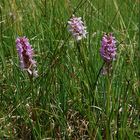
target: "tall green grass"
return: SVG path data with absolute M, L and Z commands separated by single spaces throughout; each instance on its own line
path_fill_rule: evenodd
M 140 113 L 140 61 L 140 50 L 138 46 L 139 34 L 139 1 L 137 0 L 65 0 L 23 0 L 0 0 L 0 89 L 0 139 L 42 139 L 67 139 L 71 140 L 76 139 L 91 139 L 122 140 L 129 139 L 134 140 L 140 138 L 140 127 L 139 123 Z M 29 79 L 28 74 L 19 68 L 19 62 L 15 45 L 15 39 L 19 36 L 27 36 L 35 51 L 35 59 L 37 62 L 39 77 L 32 80 Z M 112 32 L 117 40 L 117 59 L 113 63 L 113 71 L 109 77 L 101 75 L 101 69 L 103 65 L 103 61 L 100 56 L 99 51 L 101 39 L 104 32 Z M 88 37 L 77 44 L 68 32 L 67 27 L 67 22 L 73 13 L 77 16 L 81 16 L 87 27 Z

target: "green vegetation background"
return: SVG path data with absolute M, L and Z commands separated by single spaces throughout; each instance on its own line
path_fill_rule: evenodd
M 42 139 L 68 139 L 72 140 L 81 139 L 117 139 L 121 140 L 128 139 L 134 140 L 140 138 L 140 124 L 139 126 L 140 110 L 140 50 L 138 46 L 139 34 L 139 0 L 51 0 L 0 0 L 0 139 Z M 19 68 L 19 62 L 14 40 L 19 36 L 26 36 L 29 40 L 35 52 L 35 59 L 37 62 L 39 77 L 32 80 L 30 80 L 27 73 Z M 104 32 L 112 32 L 116 38 L 117 42 L 117 59 L 113 63 L 113 70 L 110 76 L 104 76 L 100 74 L 103 62 L 100 56 L 99 51 L 102 36 Z M 88 32 L 87 38 L 77 44 L 68 32 L 67 27 L 67 22 L 73 13 L 84 21 Z

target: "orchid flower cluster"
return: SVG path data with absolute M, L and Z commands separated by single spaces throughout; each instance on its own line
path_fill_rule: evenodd
M 100 50 L 100 54 L 103 59 L 105 63 L 105 68 L 104 66 L 102 73 L 103 71 L 103 75 L 104 74 L 110 73 L 108 72 L 112 69 L 112 65 L 111 62 L 116 59 L 116 49 L 117 51 L 116 46 L 116 42 L 115 38 L 112 34 L 111 32 L 110 34 L 106 35 L 108 34 L 104 34 L 104 36 L 102 38 L 101 46 Z
M 78 41 L 82 39 L 82 38 L 86 38 L 87 30 L 86 32 L 86 27 L 84 25 L 83 20 L 82 22 L 81 17 L 76 17 L 73 15 L 71 19 L 70 20 L 69 22 L 68 20 L 68 29 L 70 33 L 71 31 L 71 33 L 76 40 Z
M 18 53 L 20 61 L 20 65 L 21 69 L 26 70 L 27 70 L 28 74 L 33 77 L 33 76 L 36 77 L 38 76 L 38 73 L 36 69 L 36 61 L 33 60 L 33 55 L 34 53 L 32 47 L 29 42 L 27 38 L 25 37 L 18 37 L 16 40 L 16 46 Z M 105 34 L 103 35 L 101 43 L 100 54 L 105 63 L 105 65 L 102 70 L 102 73 L 105 74 L 109 73 L 109 72 L 112 67 L 112 61 L 115 60 L 116 56 L 116 41 L 114 36 L 113 36 L 111 32 L 110 34 Z M 83 20 L 82 22 L 81 17 L 76 17 L 73 15 L 68 22 L 68 29 L 69 31 L 72 35 L 76 41 L 80 41 L 81 39 L 86 38 L 87 33 L 86 28 L 84 25 Z
M 36 69 L 36 62 L 37 61 L 33 60 L 33 55 L 34 53 L 32 48 L 27 38 L 25 37 L 18 37 L 16 40 L 16 46 L 18 53 L 20 61 L 20 65 L 21 69 L 26 70 L 27 70 L 28 74 L 31 76 L 37 77 L 38 75 Z
M 114 38 L 112 34 L 107 35 L 105 34 L 102 39 L 100 51 L 101 56 L 106 63 L 110 63 L 113 59 L 114 61 L 116 57 L 116 43 L 115 36 Z

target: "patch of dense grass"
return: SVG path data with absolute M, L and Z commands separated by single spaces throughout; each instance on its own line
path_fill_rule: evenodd
M 139 115 L 140 97 L 140 50 L 138 46 L 139 34 L 139 21 L 138 17 L 140 4 L 138 0 L 78 0 L 29 0 L 0 0 L 0 89 L 0 139 L 89 139 L 118 139 L 122 140 L 127 139 L 140 139 Z M 35 51 L 35 59 L 37 62 L 37 66 L 39 77 L 35 78 L 31 81 L 26 72 L 21 70 L 19 66 L 19 62 L 15 45 L 15 39 L 19 36 L 27 36 Z M 99 51 L 102 36 L 104 32 L 112 32 L 117 40 L 117 59 L 113 63 L 113 70 L 110 76 L 105 76 L 101 75 L 100 71 L 103 65 L 103 61 L 100 56 Z M 87 38 L 77 43 L 68 32 L 67 27 L 67 22 L 73 13 L 77 16 L 81 16 L 87 27 L 88 34 Z

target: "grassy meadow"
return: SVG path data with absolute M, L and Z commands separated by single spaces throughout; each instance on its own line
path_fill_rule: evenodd
M 140 139 L 140 61 L 139 34 L 139 16 L 140 0 L 0 0 L 0 140 L 90 140 L 136 140 Z M 26 36 L 35 52 L 34 58 L 37 63 L 38 77 L 31 80 L 26 71 L 21 70 L 15 42 L 16 38 Z M 117 58 L 112 64 L 112 70 L 110 75 L 102 75 L 101 71 L 104 65 L 104 62 L 101 57 L 99 51 L 101 44 L 101 40 L 104 32 L 108 33 L 112 32 L 117 41 Z M 87 28 L 87 38 L 77 42 L 68 31 L 67 25 L 68 21 L 73 14 L 78 17 L 82 17 L 82 20 Z

